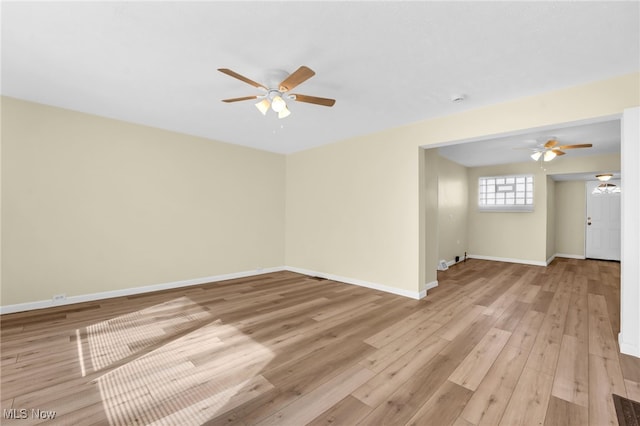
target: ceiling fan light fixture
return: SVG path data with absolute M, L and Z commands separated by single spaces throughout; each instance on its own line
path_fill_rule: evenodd
M 592 194 L 596 195 L 601 194 L 617 194 L 621 192 L 620 187 L 614 184 L 604 182 L 600 184 L 592 191 Z
M 265 116 L 270 108 L 275 112 L 277 112 L 280 119 L 284 118 L 292 114 L 287 107 L 287 101 L 295 101 L 324 106 L 331 107 L 335 104 L 335 99 L 323 98 L 315 96 L 293 94 L 288 92 L 315 75 L 315 72 L 306 66 L 301 66 L 295 71 L 287 76 L 277 85 L 272 81 L 269 87 L 254 81 L 227 68 L 218 68 L 220 72 L 250 85 L 262 91 L 262 95 L 246 96 L 226 99 L 222 99 L 223 102 L 228 103 L 257 99 L 256 108 Z
M 263 98 L 261 101 L 255 104 L 256 108 L 265 116 L 270 106 L 270 102 L 267 98 Z
M 283 109 L 278 112 L 278 118 L 281 119 L 288 117 L 291 113 L 289 109 L 285 105 Z
M 543 160 L 546 162 L 553 160 L 556 156 L 556 153 L 550 150 L 544 153 Z
M 274 96 L 271 102 L 271 106 L 274 111 L 279 113 L 280 112 L 284 109 L 286 108 L 286 103 L 282 98 L 280 95 L 275 95 L 277 96 Z
M 602 174 L 596 175 L 596 177 L 599 181 L 604 182 L 608 181 L 609 180 L 613 177 L 613 174 L 609 173 L 605 174 Z
M 542 155 L 542 153 L 540 152 L 533 152 L 535 153 L 531 154 L 531 158 L 535 161 L 538 161 Z

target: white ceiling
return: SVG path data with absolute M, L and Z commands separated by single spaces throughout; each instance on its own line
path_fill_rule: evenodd
M 363 134 L 525 96 L 638 71 L 640 67 L 640 2 L 133 2 L 2 2 L 2 94 L 9 96 L 275 152 L 289 153 Z M 333 108 L 300 103 L 290 104 L 291 116 L 281 121 L 272 113 L 262 117 L 250 101 L 225 105 L 220 99 L 258 94 L 255 88 L 215 71 L 226 67 L 254 80 L 265 83 L 271 70 L 293 71 L 302 64 L 310 67 L 318 74 L 294 90 L 299 93 L 337 99 Z M 468 97 L 463 103 L 451 103 L 450 96 L 461 93 Z
M 535 151 L 531 149 L 539 148 L 550 139 L 556 139 L 559 145 L 569 145 L 590 143 L 594 146 L 590 148 L 572 149 L 564 150 L 567 157 L 577 157 L 615 153 L 620 153 L 621 141 L 621 124 L 619 118 L 600 122 L 562 127 L 558 128 L 530 131 L 522 134 L 505 136 L 458 144 L 454 144 L 438 148 L 439 154 L 450 160 L 468 167 L 473 167 L 534 161 L 529 156 Z

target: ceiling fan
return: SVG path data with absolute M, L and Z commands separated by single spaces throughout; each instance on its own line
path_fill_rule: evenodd
M 565 155 L 566 154 L 563 150 L 571 149 L 586 148 L 591 148 L 593 144 L 584 144 L 562 145 L 559 146 L 557 140 L 551 137 L 545 144 L 540 146 L 536 148 L 531 148 L 534 152 L 530 157 L 535 161 L 541 160 L 547 162 L 553 160 L 557 156 Z
M 284 118 L 290 115 L 290 111 L 287 107 L 286 100 L 302 102 L 330 107 L 335 104 L 335 100 L 331 99 L 299 94 L 292 94 L 288 92 L 316 74 L 315 72 L 306 66 L 301 66 L 297 70 L 290 74 L 279 83 L 276 88 L 266 86 L 245 77 L 227 68 L 220 68 L 219 71 L 253 86 L 264 92 L 258 95 L 227 99 L 221 101 L 228 103 L 256 99 L 261 99 L 255 105 L 264 116 L 270 108 L 277 112 L 280 119 Z

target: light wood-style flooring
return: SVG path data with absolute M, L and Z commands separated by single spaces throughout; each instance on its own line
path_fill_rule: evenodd
M 617 343 L 619 328 L 620 267 L 617 263 L 588 260 L 556 259 L 548 268 L 469 259 L 438 275 L 440 285 L 419 301 L 346 284 L 285 272 L 161 292 L 1 316 L 1 424 L 130 425 L 136 424 L 341 425 L 617 425 L 611 393 L 640 401 L 640 359 L 620 354 Z M 26 420 L 11 420 L 6 417 L 26 415 Z

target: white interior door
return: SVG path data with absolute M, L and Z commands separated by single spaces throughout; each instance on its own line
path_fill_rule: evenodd
M 587 213 L 586 224 L 586 245 L 585 254 L 587 258 L 611 260 L 620 260 L 621 246 L 621 201 L 620 192 L 608 193 L 598 193 L 594 194 L 594 190 L 601 182 L 586 182 Z M 608 183 L 616 184 L 620 189 L 620 180 L 610 180 Z

